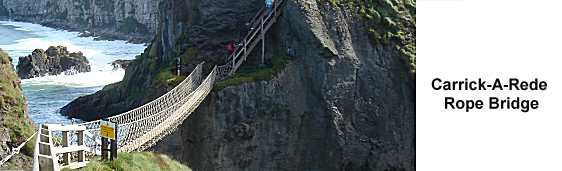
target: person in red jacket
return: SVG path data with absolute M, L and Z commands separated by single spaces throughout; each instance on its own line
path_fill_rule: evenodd
M 233 53 L 234 53 L 235 49 L 234 42 L 229 42 L 225 47 L 227 50 L 229 54 L 229 55 Z

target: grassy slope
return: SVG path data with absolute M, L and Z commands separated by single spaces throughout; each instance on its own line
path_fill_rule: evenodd
M 344 7 L 355 10 L 352 10 L 357 16 L 362 18 L 366 25 L 371 39 L 374 44 L 379 44 L 385 46 L 389 46 L 396 50 L 397 56 L 401 57 L 409 66 L 411 72 L 415 75 L 416 67 L 416 43 L 415 39 L 416 15 L 416 0 L 318 0 L 321 1 L 326 1 L 333 7 Z
M 19 86 L 19 79 L 12 66 L 9 56 L 0 49 L 0 118 L 3 118 L 0 122 L 0 127 L 4 127 L 10 130 L 9 134 L 11 140 L 20 143 L 24 141 L 36 131 L 31 121 L 27 116 L 25 98 Z M 28 143 L 24 149 L 22 149 L 24 154 L 31 155 L 33 151 L 33 143 Z
M 110 171 L 114 170 L 119 171 L 134 171 L 138 170 L 149 171 L 191 171 L 191 169 L 183 165 L 178 162 L 171 159 L 168 156 L 161 154 L 146 152 L 140 153 L 120 153 L 117 160 L 110 162 L 102 162 L 98 160 L 91 162 L 84 168 L 78 169 L 85 171 Z
M 228 79 L 217 82 L 214 87 L 214 90 L 219 91 L 229 86 L 233 86 L 240 85 L 246 83 L 259 81 L 266 80 L 270 80 L 285 68 L 286 65 L 290 62 L 287 57 L 276 56 L 272 58 L 272 62 L 270 65 L 258 68 L 243 68 L 245 67 L 240 68 L 238 72 Z

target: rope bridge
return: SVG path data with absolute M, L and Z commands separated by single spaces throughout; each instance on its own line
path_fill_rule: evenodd
M 197 108 L 213 88 L 215 81 L 224 79 L 232 75 L 238 69 L 258 43 L 262 42 L 262 63 L 264 50 L 265 34 L 277 20 L 280 15 L 285 0 L 278 0 L 269 11 L 263 8 L 251 20 L 248 33 L 235 50 L 227 59 L 226 65 L 215 66 L 205 78 L 203 72 L 203 63 L 197 65 L 193 71 L 183 81 L 170 91 L 156 99 L 132 110 L 107 118 L 107 120 L 118 124 L 117 135 L 119 152 L 128 152 L 143 151 L 151 147 L 163 138 L 176 130 Z M 87 162 L 81 157 L 80 163 L 72 167 L 70 161 L 71 152 L 79 152 L 79 156 L 84 156 L 86 151 L 90 155 L 100 155 L 101 151 L 100 120 L 73 125 L 64 126 L 55 124 L 50 124 L 39 126 L 37 137 L 36 147 L 34 158 L 34 170 L 58 170 L 59 157 L 63 158 L 63 168 L 67 167 L 74 168 L 84 167 Z M 8 160 L 13 154 L 4 159 L 0 164 Z M 18 148 L 15 153 L 24 145 L 27 141 Z

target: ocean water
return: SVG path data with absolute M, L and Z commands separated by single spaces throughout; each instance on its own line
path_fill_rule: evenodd
M 89 60 L 92 70 L 91 72 L 72 75 L 54 75 L 36 78 L 22 80 L 22 86 L 25 96 L 27 97 L 30 116 L 35 123 L 68 123 L 72 121 L 59 113 L 59 109 L 78 97 L 94 93 L 99 90 L 105 85 L 121 81 L 125 73 L 123 69 L 114 70 L 110 63 L 115 60 L 120 59 L 133 59 L 145 49 L 145 44 L 132 44 L 125 41 L 95 41 L 93 37 L 78 37 L 79 32 L 72 32 L 50 28 L 35 24 L 22 22 L 0 21 L 0 48 L 9 54 L 13 59 L 14 66 L 16 66 L 18 61 L 18 57 L 29 55 L 36 48 L 46 49 L 50 46 L 62 45 L 67 47 L 70 52 L 81 51 Z

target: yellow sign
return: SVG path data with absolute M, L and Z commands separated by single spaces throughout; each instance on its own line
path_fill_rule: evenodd
M 100 135 L 105 138 L 112 139 L 110 140 L 114 140 L 116 139 L 115 130 L 115 124 L 111 122 L 103 121 L 101 121 L 100 126 Z

